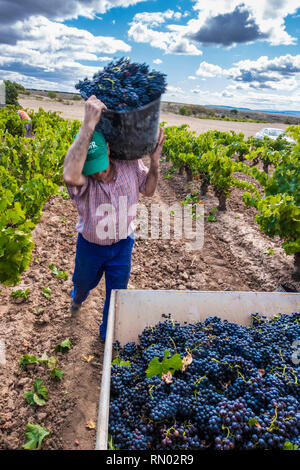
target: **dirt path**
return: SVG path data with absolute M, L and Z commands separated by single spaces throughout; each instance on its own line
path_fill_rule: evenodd
M 273 127 L 285 129 L 289 126 L 281 123 L 272 124 L 272 125 L 257 123 L 241 122 L 227 121 L 208 119 L 200 119 L 193 117 L 188 117 L 166 112 L 162 112 L 160 115 L 160 122 L 166 121 L 168 125 L 174 125 L 178 126 L 184 124 L 188 124 L 193 132 L 194 131 L 198 134 L 203 133 L 209 130 L 229 131 L 233 129 L 236 133 L 243 132 L 246 138 L 253 135 L 264 127 Z M 41 107 L 46 111 L 56 111 L 60 113 L 63 118 L 83 120 L 84 112 L 84 104 L 73 101 L 68 105 L 46 98 L 40 101 L 35 99 L 22 98 L 19 101 L 23 107 L 37 111 Z

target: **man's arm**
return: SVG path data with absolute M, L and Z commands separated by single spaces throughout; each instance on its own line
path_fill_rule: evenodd
M 159 173 L 159 163 L 161 155 L 162 148 L 166 138 L 164 134 L 163 128 L 160 128 L 157 145 L 154 152 L 150 156 L 150 168 L 146 179 L 144 195 L 150 197 L 154 194 L 157 184 Z
M 103 109 L 107 109 L 105 105 L 93 95 L 85 102 L 85 113 L 84 120 L 77 137 L 68 150 L 65 159 L 64 164 L 63 177 L 65 182 L 70 185 L 77 186 L 82 186 L 86 180 L 86 176 L 81 173 L 85 162 L 90 143 L 95 127 L 99 120 Z

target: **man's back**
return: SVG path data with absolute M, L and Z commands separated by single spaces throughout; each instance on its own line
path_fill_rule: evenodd
M 136 205 L 138 204 L 139 194 L 144 192 L 148 169 L 141 160 L 136 161 L 120 161 L 116 160 L 112 163 L 115 167 L 115 176 L 112 182 L 106 183 L 93 179 L 91 176 L 87 177 L 85 184 L 81 186 L 74 186 L 66 185 L 71 199 L 77 209 L 79 217 L 79 221 L 76 228 L 78 232 L 82 234 L 85 239 L 92 243 L 103 245 L 110 245 L 117 242 L 121 239 L 125 238 L 132 233 L 132 228 L 136 215 Z

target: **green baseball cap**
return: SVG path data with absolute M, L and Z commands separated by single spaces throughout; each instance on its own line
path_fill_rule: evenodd
M 82 170 L 82 174 L 86 176 L 106 170 L 108 168 L 109 162 L 107 150 L 107 145 L 103 134 L 97 131 L 94 131 L 89 147 L 85 163 Z M 78 134 L 76 134 L 75 139 L 76 139 Z

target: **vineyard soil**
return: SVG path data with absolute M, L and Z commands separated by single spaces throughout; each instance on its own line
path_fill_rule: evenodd
M 23 274 L 21 283 L 16 287 L 1 287 L 0 298 L 0 342 L 5 345 L 6 363 L 0 364 L 0 378 L 2 386 L 0 401 L 0 449 L 21 449 L 24 442 L 27 422 L 39 424 L 50 430 L 51 436 L 43 441 L 42 449 L 94 449 L 96 432 L 93 425 L 97 418 L 104 347 L 98 340 L 98 329 L 105 292 L 103 280 L 91 294 L 75 318 L 70 317 L 69 307 L 76 239 L 75 225 L 77 220 L 77 213 L 69 200 L 56 195 L 46 203 L 42 219 L 34 231 L 35 248 L 29 269 Z M 130 289 L 174 289 L 274 291 L 283 283 L 291 283 L 300 291 L 300 283 L 293 280 L 293 257 L 285 255 L 279 240 L 272 240 L 260 232 L 253 219 L 256 211 L 245 207 L 241 201 L 241 191 L 235 188 L 229 200 L 227 212 L 216 215 L 216 222 L 205 222 L 204 246 L 200 251 L 186 251 L 184 240 L 136 240 L 133 252 L 132 272 L 129 285 Z M 181 201 L 189 193 L 196 189 L 195 184 L 188 185 L 184 176 L 176 175 L 171 178 L 166 178 L 170 163 L 162 161 L 158 188 L 153 198 L 149 199 L 142 197 L 140 201 L 149 206 L 151 202 L 169 204 Z M 61 382 L 50 379 L 48 371 L 40 364 L 21 369 L 19 365 L 20 357 L 26 353 L 40 356 L 45 352 L 51 356 L 56 345 L 66 338 L 71 338 L 72 348 L 65 354 L 58 353 L 59 367 L 65 372 Z M 44 407 L 34 408 L 25 401 L 24 392 L 31 389 L 36 377 L 42 378 L 49 391 L 49 400 Z M 217 198 L 209 191 L 203 199 L 205 215 L 217 206 Z M 10 295 L 13 290 L 30 288 L 29 300 L 15 300 Z M 51 262 L 68 274 L 68 280 L 57 279 L 48 267 Z M 51 299 L 44 298 L 41 290 L 46 287 L 51 287 Z M 79 118 L 74 111 L 76 105 L 65 106 L 72 118 Z M 47 110 L 43 102 L 35 102 L 40 106 Z M 266 255 L 268 249 L 275 250 L 272 254 Z M 223 123 L 231 127 L 234 123 Z M 208 121 L 212 126 L 215 121 Z M 22 102 L 24 106 L 32 107 Z

